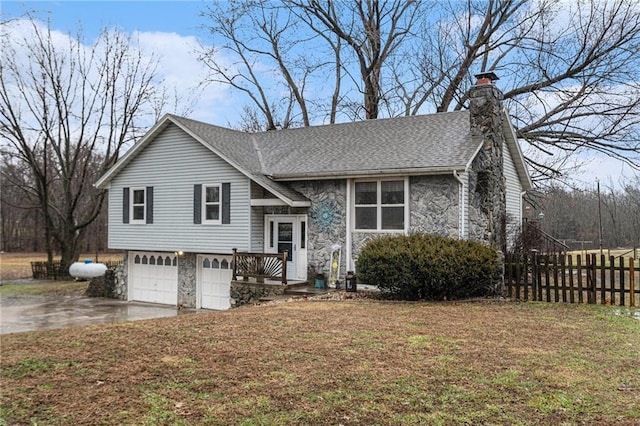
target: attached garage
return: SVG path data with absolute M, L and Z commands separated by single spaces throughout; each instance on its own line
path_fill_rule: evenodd
M 177 305 L 178 283 L 178 276 L 177 259 L 174 253 L 148 252 L 130 252 L 129 275 L 129 300 L 172 305 Z
M 197 307 L 208 309 L 224 310 L 230 308 L 230 287 L 232 276 L 232 257 L 224 255 L 198 255 L 198 300 Z

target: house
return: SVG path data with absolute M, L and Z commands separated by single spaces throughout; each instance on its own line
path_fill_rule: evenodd
M 418 231 L 479 240 L 503 249 L 521 222 L 523 193 L 532 187 L 511 123 L 501 104 L 502 94 L 486 77 L 470 89 L 470 110 L 256 133 L 245 133 L 172 115 L 166 115 L 97 182 L 96 187 L 109 190 L 109 248 L 126 251 L 123 298 L 190 307 L 224 309 L 230 306 L 231 251 L 268 253 L 288 251 L 287 277 L 306 281 L 318 267 L 328 272 L 333 245 L 341 246 L 341 271 L 354 270 L 359 251 L 368 240 L 384 234 Z

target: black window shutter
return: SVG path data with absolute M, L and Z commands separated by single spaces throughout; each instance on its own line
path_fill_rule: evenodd
M 128 187 L 124 187 L 126 188 L 123 188 L 123 223 L 128 224 L 129 222 L 129 194 L 130 192 Z
M 223 183 L 222 186 L 222 224 L 230 224 L 230 183 Z
M 153 200 L 153 187 L 146 187 L 146 223 L 149 224 L 153 224 L 153 207 L 154 209 Z
M 194 197 L 193 214 L 194 218 L 193 220 L 194 224 L 201 224 L 202 222 L 201 218 L 202 210 L 202 203 L 201 199 L 202 195 L 202 184 L 194 184 Z

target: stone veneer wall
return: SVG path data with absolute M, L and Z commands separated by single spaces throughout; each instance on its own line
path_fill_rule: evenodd
M 459 234 L 459 213 L 458 209 L 459 199 L 459 189 L 458 182 L 451 176 L 412 176 L 409 180 L 410 190 L 409 210 L 410 214 L 409 232 L 418 232 L 448 236 L 457 238 Z M 358 231 L 352 233 L 352 253 L 354 266 L 361 250 L 367 242 L 381 236 L 394 234 L 389 232 L 366 232 Z
M 449 237 L 458 238 L 460 230 L 459 184 L 452 175 L 441 176 L 416 176 L 410 178 L 410 218 L 409 231 L 440 235 Z
M 471 129 L 473 138 L 482 144 L 482 148 L 473 162 L 469 175 L 469 203 L 468 207 L 469 219 L 469 238 L 487 243 L 498 249 L 504 250 L 506 242 L 506 184 L 503 169 L 503 154 L 502 149 L 505 143 L 503 123 L 504 118 L 502 106 L 502 93 L 492 84 L 474 85 L 469 92 L 470 104 Z
M 104 297 L 123 300 L 127 300 L 128 298 L 127 284 L 128 262 L 128 253 L 125 252 L 122 263 L 116 267 L 116 269 L 112 271 L 110 270 L 106 271 L 105 275 L 91 280 L 90 287 L 96 285 L 96 291 L 102 291 L 102 295 L 96 294 L 87 295 L 94 297 Z
M 193 253 L 185 253 L 178 257 L 177 265 L 178 269 L 178 306 L 186 308 L 195 308 L 196 304 L 197 282 L 197 254 Z
M 340 244 L 342 248 L 342 258 L 340 268 L 340 276 L 344 278 L 346 261 L 345 255 L 346 247 L 346 213 L 347 209 L 346 202 L 346 180 L 342 179 L 334 180 L 290 182 L 290 187 L 307 197 L 312 203 L 308 213 L 307 234 L 308 272 L 309 279 L 314 278 L 316 266 L 328 276 L 330 270 L 331 248 L 333 244 Z
M 232 281 L 230 291 L 231 307 L 236 307 L 257 302 L 263 298 L 284 294 L 285 286 L 270 284 L 263 284 L 252 282 L 246 282 L 240 281 L 236 282 Z

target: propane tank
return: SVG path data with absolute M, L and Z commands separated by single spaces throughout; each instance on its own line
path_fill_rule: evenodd
M 80 278 L 84 279 L 97 277 L 105 274 L 106 270 L 108 269 L 106 265 L 101 263 L 93 263 L 91 259 L 87 259 L 83 262 L 74 262 L 69 268 L 69 274 L 76 278 Z

